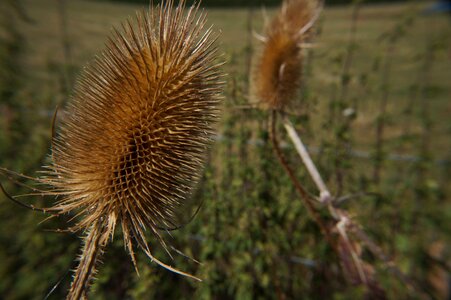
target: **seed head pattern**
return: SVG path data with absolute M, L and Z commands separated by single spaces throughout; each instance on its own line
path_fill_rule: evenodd
M 267 26 L 263 40 L 264 43 L 261 55 L 258 60 L 254 69 L 253 82 L 254 93 L 258 101 L 264 108 L 278 110 L 283 110 L 296 95 L 300 87 L 301 80 L 302 58 L 301 51 L 303 46 L 303 42 L 309 37 L 311 27 L 316 20 L 319 11 L 317 2 L 313 0 L 285 0 L 282 5 L 281 9 L 273 19 Z
M 200 12 L 197 5 L 185 10 L 185 0 L 180 1 L 177 8 L 171 0 L 160 6 L 137 14 L 136 19 L 124 23 L 121 31 L 115 30 L 105 49 L 85 71 L 77 85 L 63 121 L 52 143 L 52 163 L 37 181 L 52 188 L 46 193 L 60 197 L 56 205 L 46 210 L 58 214 L 74 214 L 75 224 L 69 230 L 85 232 L 84 246 L 74 277 L 68 299 L 79 299 L 85 297 L 95 270 L 96 262 L 115 231 L 116 226 L 120 224 L 125 245 L 136 267 L 133 248 L 134 242 L 154 261 L 166 268 L 183 275 L 192 276 L 172 268 L 153 257 L 146 239 L 145 232 L 148 228 L 167 251 L 168 247 L 158 229 L 176 227 L 188 198 L 200 176 L 208 147 L 212 139 L 219 114 L 220 94 L 222 88 L 219 56 L 211 28 L 205 30 L 206 16 Z

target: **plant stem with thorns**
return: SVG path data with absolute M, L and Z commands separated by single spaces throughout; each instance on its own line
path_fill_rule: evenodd
M 328 189 L 301 139 L 295 130 L 292 123 L 284 116 L 283 121 L 284 126 L 287 131 L 288 135 L 292 141 L 296 150 L 300 156 L 308 172 L 312 178 L 320 192 L 320 202 L 327 205 L 329 212 L 336 222 L 336 226 L 340 235 L 345 237 L 347 249 L 350 251 L 356 266 L 360 270 L 361 263 L 354 250 L 348 237 L 347 230 L 355 236 L 361 243 L 365 244 L 369 251 L 385 264 L 388 269 L 406 285 L 411 293 L 417 292 L 423 300 L 425 296 L 423 292 L 417 290 L 411 279 L 399 269 L 396 265 L 372 239 L 344 212 L 334 207 L 333 203 L 333 199 Z M 279 159 L 285 168 L 296 187 L 300 185 L 290 167 L 286 164 L 286 160 L 282 157 Z M 319 224 L 323 224 L 322 220 L 316 220 L 321 217 L 314 211 L 315 221 Z M 310 197 L 301 186 L 301 194 L 303 198 Z M 368 284 L 365 274 L 360 271 L 364 283 Z M 308 201 L 304 201 L 309 209 L 313 209 L 312 205 Z M 327 240 L 331 240 L 330 235 L 326 235 Z M 278 156 L 282 154 L 278 147 Z M 272 131 L 276 131 L 273 127 Z M 278 145 L 276 141 L 275 146 Z
M 292 124 L 287 117 L 283 116 L 282 120 L 285 128 L 289 136 L 292 141 L 294 146 L 302 160 L 307 169 L 307 170 L 315 183 L 317 187 L 320 192 L 320 199 L 319 199 L 321 203 L 328 203 L 331 199 L 331 195 L 318 170 L 312 160 L 307 150 L 300 137 L 296 132 Z
M 85 239 L 84 245 L 80 259 L 79 264 L 76 269 L 72 284 L 66 299 L 69 300 L 76 300 L 86 298 L 92 277 L 96 272 L 96 266 L 99 259 L 103 252 L 108 236 L 106 238 L 101 232 L 103 227 L 99 221 L 92 225 L 92 227 L 89 231 Z
M 333 241 L 330 230 L 316 210 L 313 204 L 312 200 L 310 196 L 298 181 L 294 172 L 289 165 L 280 147 L 277 137 L 276 126 L 277 116 L 278 112 L 276 110 L 272 110 L 270 118 L 270 138 L 274 148 L 274 150 L 279 161 L 289 176 L 295 188 L 299 194 L 310 216 L 316 223 L 319 227 L 321 231 L 332 248 L 334 248 L 335 244 Z

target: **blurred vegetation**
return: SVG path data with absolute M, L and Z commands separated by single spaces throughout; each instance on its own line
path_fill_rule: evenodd
M 212 7 L 259 7 L 263 5 L 268 6 L 278 6 L 283 2 L 280 0 L 248 0 L 244 1 L 240 0 L 203 0 L 202 3 L 203 6 Z M 349 4 L 353 3 L 353 0 L 326 0 L 326 5 Z M 124 2 L 127 3 L 149 3 L 149 0 L 94 0 L 97 1 Z M 399 2 L 408 1 L 406 0 L 397 0 L 393 1 L 381 0 L 369 0 L 366 2 L 375 3 Z M 191 4 L 196 1 L 189 0 L 186 2 Z M 154 3 L 158 3 L 161 1 L 154 1 Z
M 443 289 L 449 288 L 451 230 L 450 171 L 451 126 L 449 122 L 451 86 L 451 30 L 447 16 L 426 17 L 421 15 L 422 5 L 399 4 L 388 7 L 350 6 L 326 9 L 318 27 L 317 48 L 308 52 L 304 75 L 304 86 L 290 117 L 302 134 L 331 189 L 340 196 L 356 196 L 343 203 L 369 234 L 413 281 L 433 299 L 444 299 Z M 212 150 L 201 182 L 193 200 L 204 205 L 196 218 L 184 228 L 167 236 L 176 249 L 200 261 L 200 265 L 182 256 L 176 256 L 172 265 L 203 278 L 203 283 L 193 282 L 158 267 L 143 256 L 139 256 L 140 277 L 135 273 L 120 238 L 116 238 L 106 254 L 92 293 L 92 299 L 360 299 L 366 291 L 345 281 L 335 255 L 302 205 L 290 181 L 274 156 L 268 137 L 267 112 L 242 109 L 249 101 L 249 58 L 260 49 L 251 32 L 262 30 L 261 14 L 247 9 L 210 9 L 209 22 L 222 31 L 221 45 L 228 62 L 226 69 L 228 75 L 223 118 L 219 127 L 220 135 Z M 52 115 L 56 105 L 65 103 L 75 75 L 101 48 L 112 25 L 116 25 L 142 6 L 80 1 L 0 1 L 0 166 L 33 176 L 48 159 Z M 79 247 L 77 236 L 51 231 L 65 226 L 69 216 L 43 221 L 45 216 L 14 205 L 0 194 L 0 299 L 42 299 L 55 287 L 48 299 L 62 299 L 69 285 L 71 269 Z M 416 299 L 388 268 L 369 253 L 363 252 L 365 259 L 376 266 L 377 278 L 390 299 Z M 284 150 L 298 176 L 312 193 L 317 192 L 289 144 L 284 138 Z M 23 194 L 31 192 L 3 175 L 0 179 L 11 194 Z M 28 196 L 22 200 L 39 206 L 49 205 L 54 200 Z M 156 257 L 170 260 L 158 244 L 154 243 Z

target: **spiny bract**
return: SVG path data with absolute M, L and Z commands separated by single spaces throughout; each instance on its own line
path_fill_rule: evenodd
M 69 298 L 77 299 L 85 294 L 97 259 L 109 239 L 113 235 L 117 224 L 121 225 L 125 244 L 135 264 L 132 240 L 150 257 L 162 266 L 175 271 L 152 256 L 144 232 L 148 227 L 166 248 L 158 229 L 177 227 L 178 216 L 200 175 L 207 148 L 214 133 L 214 128 L 219 112 L 219 94 L 222 87 L 217 51 L 211 29 L 204 30 L 205 15 L 198 13 L 197 6 L 184 11 L 184 0 L 175 8 L 172 1 L 168 1 L 158 9 L 137 14 L 136 25 L 129 21 L 122 27 L 122 33 L 116 31 L 107 44 L 106 50 L 87 68 L 79 81 L 68 109 L 67 116 L 53 141 L 52 164 L 46 173 L 39 181 L 52 187 L 50 193 L 62 198 L 51 210 L 57 214 L 74 213 L 78 216 L 77 222 L 70 230 L 87 232 L 84 247 L 72 286 Z
M 264 43 L 261 55 L 254 69 L 253 86 L 254 93 L 257 98 L 264 108 L 278 110 L 282 110 L 296 95 L 299 89 L 301 80 L 302 58 L 301 54 L 302 44 L 308 36 L 308 32 L 315 21 L 319 10 L 317 1 L 311 0 L 285 0 L 281 9 L 274 18 L 267 26 L 263 40 Z

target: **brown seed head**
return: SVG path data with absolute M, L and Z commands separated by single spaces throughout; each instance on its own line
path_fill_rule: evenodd
M 308 33 L 311 26 L 316 19 L 318 10 L 318 5 L 316 1 L 312 0 L 285 0 L 282 5 L 281 9 L 270 23 L 266 29 L 263 50 L 254 70 L 253 83 L 254 93 L 260 103 L 267 109 L 282 110 L 296 95 L 299 89 L 301 80 L 302 59 L 301 50 L 303 41 L 308 37 Z
M 157 10 L 138 14 L 134 26 L 131 22 L 125 23 L 121 34 L 117 30 L 108 43 L 105 51 L 86 69 L 79 82 L 58 135 L 54 140 L 52 157 L 53 161 L 44 182 L 55 188 L 53 192 L 62 198 L 53 208 L 63 213 L 76 213 L 80 218 L 73 230 L 96 230 L 105 237 L 112 236 L 117 223 L 121 224 L 125 242 L 133 259 L 132 240 L 136 240 L 141 249 L 148 250 L 144 230 L 149 227 L 156 237 L 165 245 L 158 231 L 158 227 L 173 227 L 177 224 L 179 215 L 199 178 L 208 146 L 214 133 L 214 125 L 218 118 L 219 101 L 218 96 L 222 87 L 216 50 L 211 30 L 203 30 L 205 15 L 197 13 L 197 7 L 184 11 L 184 0 L 175 9 L 171 0 Z

